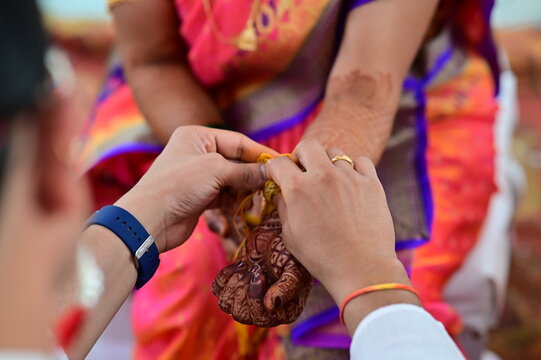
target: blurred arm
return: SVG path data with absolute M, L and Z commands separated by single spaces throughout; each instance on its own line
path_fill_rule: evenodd
M 221 123 L 221 117 L 214 103 L 194 77 L 186 61 L 186 50 L 179 34 L 179 21 L 173 1 L 167 0 L 140 0 L 135 2 L 118 5 L 113 10 L 118 43 L 126 76 L 138 105 L 159 141 L 165 145 L 175 128 L 181 125 L 203 125 Z
M 377 0 L 351 11 L 347 19 L 346 29 L 339 53 L 329 78 L 322 110 L 314 123 L 305 134 L 305 138 L 315 138 L 327 148 L 339 147 L 352 157 L 365 156 L 377 163 L 384 149 L 391 131 L 404 79 L 419 48 L 437 4 L 438 0 Z

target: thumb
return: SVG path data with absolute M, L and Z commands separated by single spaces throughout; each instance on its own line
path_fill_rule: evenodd
M 267 310 L 274 311 L 280 308 L 285 304 L 298 296 L 303 288 L 310 287 L 311 283 L 311 277 L 307 271 L 294 261 L 290 261 L 284 270 L 278 281 L 269 288 L 264 298 L 264 305 Z
M 222 187 L 229 187 L 234 190 L 240 192 L 255 189 L 263 186 L 266 180 L 265 178 L 264 169 L 262 164 L 253 164 L 235 163 L 228 160 L 220 177 Z

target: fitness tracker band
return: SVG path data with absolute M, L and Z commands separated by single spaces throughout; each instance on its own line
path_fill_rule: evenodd
M 99 225 L 108 229 L 118 236 L 127 247 L 133 255 L 138 274 L 135 286 L 138 290 L 152 278 L 158 267 L 160 262 L 158 249 L 153 238 L 136 218 L 127 211 L 117 206 L 106 206 L 95 212 L 88 221 L 87 226 L 94 225 Z

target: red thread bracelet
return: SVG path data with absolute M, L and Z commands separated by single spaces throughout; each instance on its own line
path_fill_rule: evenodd
M 362 295 L 373 292 L 384 290 L 405 290 L 411 292 L 417 296 L 419 296 L 418 291 L 414 288 L 412 286 L 398 283 L 382 283 L 384 284 L 379 284 L 368 286 L 364 288 L 355 291 L 348 295 L 343 302 L 340 308 L 340 320 L 344 325 L 344 311 L 349 302 L 354 299 Z

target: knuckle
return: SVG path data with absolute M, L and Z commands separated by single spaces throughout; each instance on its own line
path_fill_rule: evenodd
M 221 154 L 212 152 L 213 153 L 208 153 L 203 155 L 202 154 L 204 163 L 205 163 L 214 167 L 218 169 L 222 169 L 229 164 L 227 162 L 225 159 Z
M 288 161 L 292 161 L 290 159 L 284 156 L 280 156 L 275 158 L 274 158 L 269 161 L 270 164 L 273 164 L 273 166 L 282 166 L 280 165 L 287 163 Z
M 286 184 L 286 189 L 287 191 L 295 193 L 295 194 L 302 193 L 306 187 L 304 182 L 299 176 L 295 176 L 290 179 L 290 180 L 288 184 Z
M 373 163 L 369 158 L 365 156 L 361 156 L 356 159 L 356 163 L 357 162 L 365 166 L 369 166 L 374 167 Z
M 188 134 L 194 131 L 195 126 L 180 126 L 176 127 L 171 136 L 171 138 L 175 138 L 175 139 L 184 137 Z
M 340 155 L 345 153 L 340 149 L 335 147 L 331 147 L 333 148 L 328 149 L 328 153 L 335 155 Z
M 296 150 L 304 150 L 314 146 L 316 146 L 320 144 L 314 139 L 304 139 L 299 142 L 296 148 Z
M 274 177 L 278 177 L 281 175 L 289 174 L 290 173 L 290 169 L 288 167 L 288 163 L 292 161 L 289 158 L 285 157 L 276 157 L 278 158 L 271 159 L 268 163 L 267 161 L 267 165 L 270 170 L 271 175 Z
M 322 183 L 324 184 L 328 184 L 336 182 L 338 179 L 337 172 L 335 168 L 331 167 L 326 167 L 315 173 L 315 177 L 317 181 Z
M 254 169 L 249 167 L 247 167 L 245 166 L 242 171 L 242 178 L 243 184 L 248 184 L 251 186 L 253 186 L 254 180 L 255 178 L 254 173 Z

